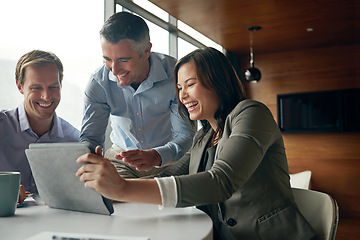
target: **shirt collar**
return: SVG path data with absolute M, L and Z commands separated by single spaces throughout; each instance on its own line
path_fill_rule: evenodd
M 19 116 L 20 130 L 22 131 L 31 130 L 32 132 L 25 109 L 24 104 L 24 102 L 23 102 L 18 106 Z M 53 125 L 49 132 L 48 133 L 50 138 L 60 137 L 64 137 L 64 134 L 61 125 L 61 123 L 58 118 L 56 112 L 54 112 L 53 119 Z
M 150 82 L 158 82 L 169 78 L 162 64 L 160 57 L 155 53 L 151 53 L 150 58 L 150 71 L 147 80 Z
M 24 106 L 24 102 L 23 102 L 18 106 L 19 118 L 20 130 L 23 131 L 27 131 L 25 130 L 31 129 L 26 113 Z
M 54 112 L 53 119 L 53 125 L 51 129 L 50 130 L 50 138 L 53 138 L 58 137 L 62 138 L 64 137 L 63 128 L 61 127 L 61 123 L 56 113 L 57 112 Z
M 105 65 L 103 66 L 107 69 L 105 70 L 108 70 L 109 73 L 108 72 L 108 76 L 109 80 L 116 82 L 117 82 L 117 80 L 115 76 L 113 75 L 112 71 L 111 71 L 106 68 Z

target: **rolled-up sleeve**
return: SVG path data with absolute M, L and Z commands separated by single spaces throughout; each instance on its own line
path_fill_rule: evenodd
M 173 139 L 169 142 L 163 146 L 157 147 L 155 149 L 160 155 L 162 159 L 162 166 L 169 164 L 180 159 L 188 150 L 191 146 L 193 138 L 195 131 L 191 125 L 189 120 L 184 120 L 180 115 L 178 111 L 178 102 L 175 98 L 171 103 L 170 110 L 171 126 L 171 130 L 173 135 Z

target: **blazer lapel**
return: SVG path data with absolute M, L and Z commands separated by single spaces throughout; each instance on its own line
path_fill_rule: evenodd
M 207 143 L 208 142 L 210 137 L 211 137 L 211 131 L 209 131 L 204 137 L 200 143 L 201 144 L 196 144 L 194 148 L 191 151 L 190 163 L 189 168 L 189 174 L 193 174 L 198 172 L 198 170 L 201 160 L 204 151 L 205 151 Z

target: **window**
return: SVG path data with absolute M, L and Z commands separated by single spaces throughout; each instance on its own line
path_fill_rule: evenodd
M 183 57 L 189 53 L 197 49 L 198 49 L 198 47 L 179 37 L 178 40 L 178 57 L 179 59 Z
M 177 20 L 166 12 L 147 0 L 133 0 L 132 2 L 125 0 L 116 0 L 116 12 L 123 11 L 128 11 L 138 15 L 144 18 L 149 27 L 150 33 L 150 37 L 152 44 L 152 51 L 168 54 L 179 59 L 194 50 L 200 47 L 209 46 L 214 47 L 220 51 L 224 51 L 221 46 L 184 23 L 179 20 Z M 175 37 L 176 41 L 171 41 L 172 37 Z M 172 28 L 172 32 L 168 30 Z
M 197 39 L 203 44 L 206 46 L 212 47 L 220 51 L 224 51 L 223 50 L 222 46 L 216 43 L 202 34 L 197 31 L 183 22 L 179 20 L 178 19 L 177 24 L 179 29 L 184 32 L 196 39 Z M 179 51 L 181 47 L 182 46 L 179 46 Z M 192 43 L 188 43 L 190 44 L 193 46 L 195 46 L 191 44 Z M 191 50 L 192 51 L 196 49 Z
M 0 79 L 1 83 L 0 94 L 0 109 L 12 109 L 17 107 L 23 100 L 23 96 L 17 89 L 14 76 L 16 63 L 22 55 L 34 49 L 38 49 L 55 53 L 62 61 L 64 68 L 64 75 L 61 101 L 56 111 L 59 116 L 65 119 L 80 130 L 83 113 L 83 92 L 86 85 L 92 72 L 102 64 L 102 56 L 99 38 L 99 31 L 102 26 L 104 19 L 104 2 L 97 0 L 82 1 L 64 0 L 60 1 L 46 0 L 19 0 L 17 1 L 1 1 L 0 6 L 0 19 L 2 31 L 0 41 Z
M 64 66 L 64 75 L 61 102 L 55 112 L 80 130 L 83 113 L 83 92 L 91 75 L 103 62 L 99 38 L 99 32 L 104 21 L 104 1 L 98 0 L 79 1 L 67 0 L 58 1 L 52 0 L 20 0 L 16 1 L 0 1 L 0 18 L 2 31 L 0 41 L 0 79 L 1 83 L 0 94 L 0 109 L 14 109 L 23 101 L 23 97 L 17 89 L 14 76 L 16 63 L 22 55 L 32 50 L 37 49 L 53 52 L 60 58 Z M 170 55 L 179 58 L 201 46 L 213 46 L 221 51 L 222 47 L 206 38 L 185 24 L 177 20 L 147 0 L 135 0 L 131 5 L 132 9 L 148 15 L 142 16 L 146 21 L 150 29 L 150 37 L 153 44 L 152 50 Z M 173 27 L 178 25 L 179 29 L 169 32 L 169 26 Z M 118 3 L 115 10 L 121 12 L 122 8 Z M 125 2 L 129 5 L 129 1 L 118 0 L 115 2 Z
M 147 24 L 149 28 L 150 40 L 153 43 L 151 51 L 155 52 L 164 53 L 169 53 L 169 33 L 168 31 L 149 21 L 145 19 L 145 21 Z

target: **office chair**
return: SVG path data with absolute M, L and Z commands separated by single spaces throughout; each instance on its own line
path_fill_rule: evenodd
M 288 174 L 290 175 L 290 183 L 292 188 L 299 188 L 306 189 L 310 189 L 310 181 L 312 172 L 310 170 L 306 170 L 304 171 L 292 174 Z
M 329 195 L 325 193 L 320 192 L 311 190 L 292 188 L 293 195 L 296 203 L 300 211 L 314 229 L 317 235 L 319 240 L 334 240 L 336 234 L 339 218 L 339 211 L 338 206 L 336 200 Z

